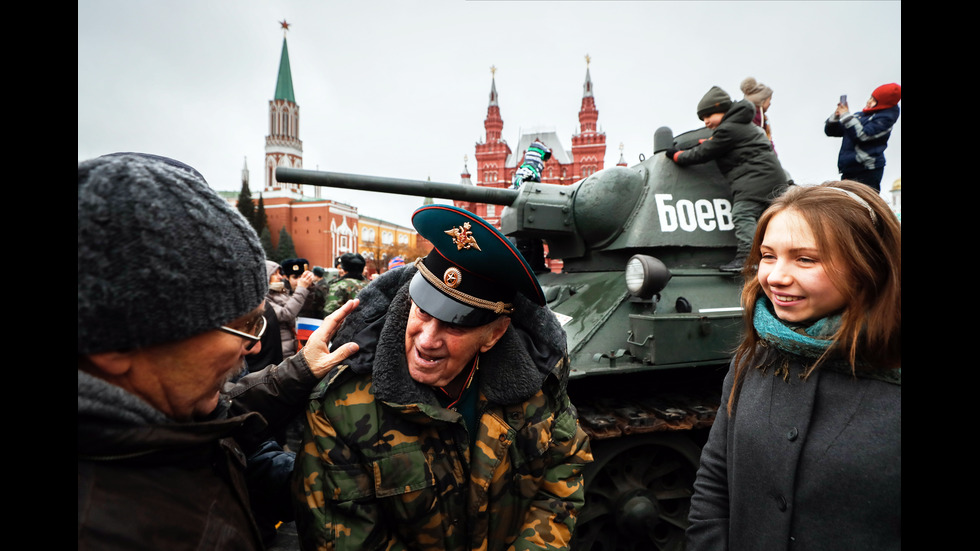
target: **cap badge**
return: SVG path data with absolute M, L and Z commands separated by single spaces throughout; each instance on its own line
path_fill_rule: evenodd
M 449 287 L 455 289 L 460 285 L 462 277 L 460 270 L 453 267 L 449 267 L 444 273 L 443 278 L 443 282 Z
M 461 227 L 454 227 L 450 230 L 446 230 L 445 233 L 453 237 L 453 241 L 456 245 L 458 250 L 474 248 L 479 251 L 481 250 L 472 234 L 470 230 L 471 226 L 469 222 L 465 222 Z

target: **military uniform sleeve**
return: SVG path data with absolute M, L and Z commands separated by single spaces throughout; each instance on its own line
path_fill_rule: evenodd
M 293 479 L 294 507 L 296 511 L 296 525 L 303 550 L 403 550 L 407 547 L 394 535 L 389 522 L 382 518 L 382 511 L 375 496 L 374 475 L 358 458 L 357 451 L 343 438 L 339 437 L 332 421 L 324 414 L 322 402 L 317 398 L 310 401 L 301 452 L 297 456 Z
M 729 489 L 727 459 L 729 420 L 727 405 L 733 382 L 733 371 L 730 369 L 723 385 L 721 404 L 700 458 L 700 465 L 696 477 L 689 515 L 689 526 L 686 532 L 687 541 L 686 546 L 687 551 L 723 551 L 729 548 L 728 538 L 729 528 Z
M 552 435 L 552 445 L 549 452 L 553 457 L 537 495 L 531 504 L 524 518 L 523 526 L 511 549 L 515 551 L 536 550 L 568 550 L 577 517 L 585 503 L 584 468 L 593 460 L 589 439 L 579 423 L 567 395 L 563 395 L 563 409 L 556 419 Z
M 330 314 L 336 310 L 348 300 L 345 286 L 340 280 L 329 285 L 324 302 L 323 312 L 325 316 Z

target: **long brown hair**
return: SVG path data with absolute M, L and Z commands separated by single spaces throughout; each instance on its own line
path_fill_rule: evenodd
M 871 187 L 852 181 L 845 180 L 824 183 L 816 186 L 794 186 L 775 200 L 759 219 L 750 254 L 743 273 L 745 280 L 741 301 L 744 311 L 744 338 L 735 351 L 735 382 L 728 403 L 729 414 L 746 370 L 754 362 L 760 339 L 753 325 L 756 301 L 764 294 L 753 267 L 761 261 L 760 246 L 769 223 L 776 214 L 790 209 L 800 214 L 810 226 L 827 267 L 829 278 L 846 299 L 840 327 L 832 337 L 832 344 L 824 355 L 809 367 L 808 373 L 830 354 L 846 358 L 853 372 L 863 368 L 901 368 L 901 226 L 895 215 L 881 197 Z

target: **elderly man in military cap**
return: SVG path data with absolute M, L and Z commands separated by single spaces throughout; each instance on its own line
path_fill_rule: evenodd
M 548 307 L 534 272 L 510 241 L 484 220 L 464 210 L 445 205 L 429 205 L 413 213 L 413 225 L 435 248 L 422 260 L 382 275 L 357 296 L 360 303 L 337 332 L 337 342 L 357 342 L 360 349 L 319 384 L 309 402 L 304 446 L 297 457 L 293 483 L 298 505 L 297 524 L 304 549 L 444 549 L 448 550 L 567 549 L 579 510 L 584 504 L 583 469 L 592 459 L 590 444 L 565 391 L 569 366 L 564 331 Z
M 245 476 L 246 459 L 301 408 L 320 377 L 358 348 L 351 343 L 329 351 L 327 340 L 356 300 L 328 319 L 301 353 L 230 384 L 231 377 L 243 371 L 245 355 L 259 351 L 265 326 L 264 303 L 269 284 L 260 240 L 246 220 L 210 187 L 196 170 L 178 161 L 148 154 L 113 154 L 78 163 L 78 549 L 213 549 L 262 550 L 264 546 L 253 513 Z M 288 497 L 288 475 L 281 486 Z

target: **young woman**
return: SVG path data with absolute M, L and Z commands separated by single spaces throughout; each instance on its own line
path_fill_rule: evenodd
M 687 550 L 900 549 L 901 541 L 901 227 L 895 215 L 871 188 L 851 180 L 806 187 L 794 187 L 775 200 L 760 218 L 746 270 L 742 302 L 745 312 L 745 336 L 736 353 L 722 390 L 722 404 L 703 451 L 690 506 Z

